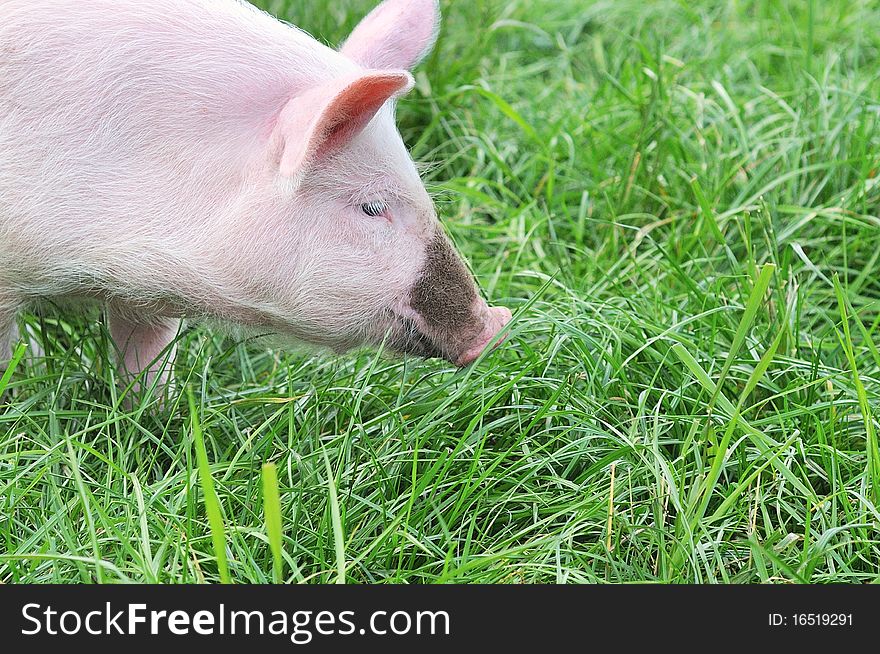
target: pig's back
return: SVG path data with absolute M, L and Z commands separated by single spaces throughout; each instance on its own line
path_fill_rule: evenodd
M 274 114 L 289 97 L 321 80 L 355 66 L 304 33 L 236 0 L 0 0 L 0 269 L 15 269 L 21 278 L 56 260 L 69 269 L 89 269 L 97 278 L 123 266 L 118 253 L 185 257 L 199 237 L 214 230 L 212 223 L 247 190 L 246 170 L 250 161 L 261 154 Z

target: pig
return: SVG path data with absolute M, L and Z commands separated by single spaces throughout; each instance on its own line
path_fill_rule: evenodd
M 488 306 L 462 259 L 451 244 L 395 124 L 394 102 L 414 86 L 411 71 L 433 47 L 441 20 L 436 0 L 387 0 L 372 10 L 336 51 L 244 1 L 231 0 L 0 0 L 0 346 L 8 353 L 19 311 L 45 301 L 63 308 L 101 302 L 122 371 L 164 385 L 181 319 L 233 325 L 341 352 L 356 346 L 385 344 L 396 353 L 442 358 L 463 367 L 496 342 L 512 313 L 506 308 Z

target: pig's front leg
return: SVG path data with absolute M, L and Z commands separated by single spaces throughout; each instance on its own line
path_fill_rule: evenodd
M 4 370 L 12 357 L 13 340 L 16 334 L 16 330 L 11 322 L 10 324 L 0 324 L 0 371 Z
M 176 345 L 169 347 L 179 333 L 180 320 L 164 318 L 139 319 L 130 312 L 112 307 L 108 307 L 109 329 L 117 350 L 117 359 L 121 372 L 130 379 L 145 373 L 135 388 L 149 387 L 157 380 L 157 391 L 161 392 L 170 385 Z
M 3 302 L 0 297 L 0 370 L 4 370 L 7 364 L 11 358 L 15 340 L 17 340 L 17 336 L 16 317 L 18 309 L 17 305 L 11 302 Z

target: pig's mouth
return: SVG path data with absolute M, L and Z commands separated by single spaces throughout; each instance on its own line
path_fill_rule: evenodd
M 425 358 L 448 358 L 443 350 L 418 329 L 417 324 L 413 319 L 397 315 L 387 342 L 391 349 L 402 354 L 409 354 Z
M 414 355 L 424 358 L 442 358 L 460 367 L 466 366 L 478 358 L 482 351 L 488 347 L 496 346 L 504 339 L 497 336 L 511 318 L 510 311 L 503 307 L 488 307 L 484 305 L 484 314 L 481 320 L 456 338 L 446 333 L 444 340 L 448 345 L 441 345 L 420 329 L 418 320 L 395 314 L 387 342 L 388 347 L 397 353 Z

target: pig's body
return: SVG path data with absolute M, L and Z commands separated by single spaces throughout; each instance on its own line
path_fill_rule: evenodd
M 423 212 L 429 201 L 394 126 L 391 97 L 407 85 L 406 72 L 371 71 L 297 30 L 237 0 L 0 0 L 0 331 L 11 329 L 17 310 L 36 300 L 106 301 L 113 336 L 130 372 L 140 372 L 171 341 L 180 317 L 220 319 L 339 349 L 380 340 L 389 329 L 406 352 L 457 354 L 437 343 L 421 344 L 423 319 L 410 308 L 409 293 L 427 266 L 426 253 L 437 226 Z M 347 209 L 372 200 L 371 192 L 408 200 L 385 224 Z M 464 341 L 494 329 L 487 308 Z M 338 113 L 324 126 L 315 127 L 310 112 Z M 363 120 L 347 129 L 345 121 L 358 111 L 365 104 Z M 341 109 L 330 102 L 342 88 L 349 95 Z

